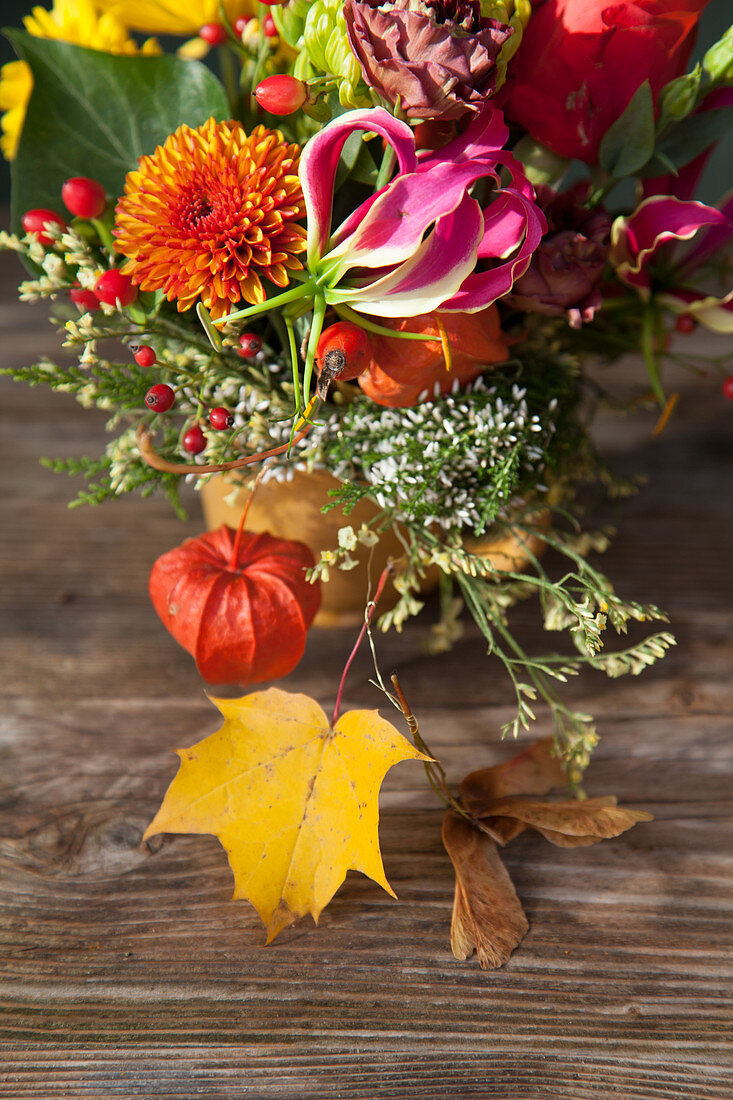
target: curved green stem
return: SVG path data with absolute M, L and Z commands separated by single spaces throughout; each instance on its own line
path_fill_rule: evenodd
M 316 297 L 314 305 L 312 324 L 309 336 L 306 355 L 303 386 L 304 400 L 307 406 L 310 396 L 310 387 L 318 341 L 321 333 L 326 310 L 325 296 L 320 295 Z
M 418 340 L 420 341 L 442 343 L 440 335 L 428 335 L 420 333 L 398 331 L 378 324 L 369 320 L 358 312 L 343 304 L 333 305 L 335 313 L 346 320 L 350 321 L 367 331 L 380 335 L 398 339 Z
M 296 406 L 296 415 L 300 412 L 302 407 L 299 374 L 298 355 L 293 322 L 286 314 L 283 319 L 287 330 L 288 343 L 291 361 L 293 383 Z
M 657 325 L 656 310 L 652 304 L 648 303 L 645 308 L 642 321 L 641 342 L 641 347 L 651 386 L 660 404 L 663 408 L 667 405 L 667 400 L 659 378 L 659 367 L 655 345 L 657 333 Z
M 292 302 L 312 296 L 315 290 L 315 284 L 312 279 L 305 282 L 261 303 L 234 312 L 212 321 L 213 325 L 222 325 L 226 323 L 253 317 L 288 304 Z

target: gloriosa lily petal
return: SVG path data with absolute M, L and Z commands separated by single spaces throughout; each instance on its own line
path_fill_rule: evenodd
M 722 335 L 733 335 L 733 290 L 724 297 L 720 298 L 689 288 L 680 288 L 659 294 L 658 299 L 672 311 L 677 314 L 688 314 L 705 327 L 712 331 Z
M 340 155 L 347 138 L 356 130 L 376 133 L 385 138 L 394 149 L 401 174 L 413 171 L 417 165 L 413 135 L 409 125 L 396 119 L 381 107 L 369 110 L 348 112 L 327 125 L 306 144 L 301 157 L 299 174 L 306 205 L 308 233 L 308 261 L 309 267 L 326 252 L 328 244 L 335 179 Z
M 327 294 L 327 300 L 333 302 L 347 302 L 354 310 L 374 316 L 401 317 L 430 313 L 454 293 L 475 266 L 477 250 L 483 231 L 483 220 L 479 204 L 465 194 L 456 210 L 438 219 L 433 230 L 406 261 L 384 276 L 361 287 L 344 287 Z
M 359 311 L 385 317 L 414 316 L 440 307 L 457 311 L 482 309 L 510 290 L 514 279 L 523 273 L 546 228 L 545 218 L 533 201 L 534 193 L 517 160 L 501 148 L 509 135 L 501 112 L 490 107 L 471 123 L 465 132 L 440 151 L 416 158 L 412 131 L 381 108 L 345 114 L 327 126 L 307 144 L 301 159 L 301 179 L 308 212 L 308 264 L 310 272 L 324 286 L 327 302 L 348 304 Z M 329 224 L 338 156 L 348 135 L 358 128 L 383 135 L 397 153 L 399 173 L 381 192 L 365 201 L 332 235 Z M 496 186 L 483 217 L 477 202 L 469 196 L 469 189 L 481 178 L 492 178 Z M 498 170 L 504 166 L 510 174 L 510 186 L 502 188 Z M 376 268 L 373 281 L 347 274 Z M 489 270 L 476 272 L 478 262 L 502 261 Z
M 629 218 L 617 218 L 612 227 L 610 259 L 622 280 L 643 292 L 650 288 L 649 267 L 656 253 L 665 243 L 675 240 L 689 240 L 704 226 L 725 226 L 729 221 L 721 212 L 698 201 L 684 201 L 670 196 L 653 196 L 643 201 Z

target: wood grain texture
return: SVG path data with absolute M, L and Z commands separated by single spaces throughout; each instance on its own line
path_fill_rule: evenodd
M 233 885 L 223 852 L 212 837 L 168 837 L 141 848 L 141 836 L 177 766 L 171 749 L 197 740 L 219 724 L 189 657 L 164 633 L 147 599 L 147 574 L 154 557 L 199 529 L 198 518 L 181 525 L 163 501 L 125 500 L 90 510 L 66 511 L 75 485 L 38 467 L 37 456 L 90 453 L 103 441 L 103 419 L 68 400 L 3 381 L 0 474 L 4 510 L 0 557 L 0 638 L 4 699 L 0 729 L 0 1089 L 2 1100 L 142 1097 L 183 1098 L 489 1097 L 536 1100 L 729 1100 L 732 1095 L 731 773 L 733 538 L 731 415 L 712 380 L 687 382 L 680 410 L 660 439 L 650 439 L 651 417 L 600 425 L 601 444 L 625 472 L 646 472 L 650 485 L 617 513 L 609 507 L 601 519 L 622 525 L 605 564 L 621 592 L 666 606 L 680 644 L 659 667 L 639 678 L 612 682 L 592 673 L 568 685 L 573 700 L 596 714 L 602 739 L 586 789 L 653 812 L 656 821 L 597 846 L 567 852 L 528 834 L 508 847 L 505 860 L 532 925 L 506 968 L 490 974 L 452 958 L 447 945 L 454 876 L 440 840 L 442 809 L 427 791 L 420 766 L 405 764 L 391 771 L 383 790 L 381 836 L 386 870 L 399 902 L 354 873 L 315 926 L 305 920 L 265 950 L 260 924 L 248 904 L 229 902 Z M 425 737 L 453 779 L 506 756 L 495 731 L 510 714 L 510 694 L 471 630 L 450 656 L 428 660 L 419 649 L 428 627 L 419 623 L 403 634 L 378 639 L 383 671 L 396 667 Z M 4 259 L 0 306 L 2 364 L 56 351 L 56 339 L 41 310 L 12 303 L 15 261 Z M 283 684 L 329 703 L 354 632 L 312 633 L 304 661 Z M 360 654 L 348 683 L 346 706 L 379 706 L 367 654 Z M 515 616 L 528 643 L 547 649 L 529 604 Z M 543 716 L 536 735 L 550 732 Z

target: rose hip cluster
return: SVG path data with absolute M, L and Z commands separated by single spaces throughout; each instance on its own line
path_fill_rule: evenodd
M 78 286 L 70 289 L 69 297 L 81 312 L 95 312 L 103 304 L 118 308 L 130 307 L 137 297 L 137 289 L 129 276 L 124 274 L 117 268 L 111 268 L 98 276 L 93 289 Z M 61 199 L 73 218 L 99 223 L 107 208 L 107 196 L 103 185 L 94 179 L 83 177 L 73 177 L 65 181 L 61 190 Z M 48 233 L 49 227 L 54 226 L 63 231 L 67 229 L 67 222 L 55 209 L 37 208 L 26 212 L 21 219 L 24 232 L 35 234 L 40 244 L 47 248 L 53 247 L 56 239 Z

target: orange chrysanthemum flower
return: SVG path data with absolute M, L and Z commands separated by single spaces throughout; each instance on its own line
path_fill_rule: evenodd
M 262 277 L 282 288 L 289 284 L 288 271 L 303 268 L 296 256 L 306 248 L 305 229 L 296 223 L 305 216 L 305 206 L 298 176 L 299 146 L 286 144 L 282 134 L 258 125 L 249 136 L 237 122 L 222 123 L 211 119 L 196 130 L 182 124 L 152 155 L 141 157 L 138 169 L 128 174 L 124 194 L 117 205 L 115 231 L 117 249 L 129 258 L 123 269 L 143 291 L 160 290 L 183 311 L 200 299 L 215 319 L 224 316 L 241 300 L 257 305 L 266 299 Z

